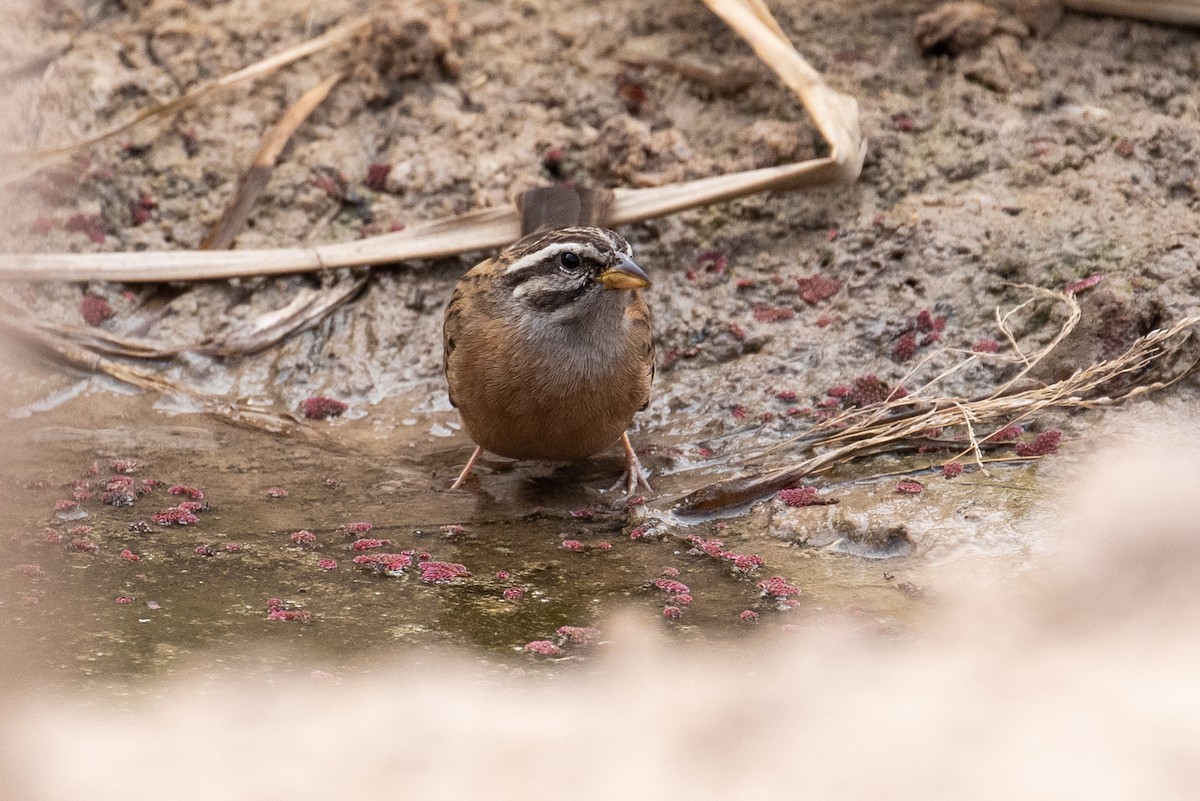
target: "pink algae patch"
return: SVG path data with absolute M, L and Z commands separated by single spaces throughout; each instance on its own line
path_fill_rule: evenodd
M 313 532 L 306 530 L 302 530 L 291 533 L 289 537 L 290 541 L 299 545 L 308 545 L 316 542 L 317 538 Z
M 271 487 L 266 490 L 265 493 L 268 498 L 282 498 L 287 497 L 289 493 L 286 489 L 279 487 Z
M 962 474 L 964 470 L 964 465 L 959 462 L 950 462 L 943 465 L 942 470 L 943 476 L 947 479 L 952 479 Z
M 662 609 L 662 614 L 665 619 L 672 620 L 679 620 L 682 616 L 682 610 L 679 606 L 667 605 Z
M 168 493 L 172 495 L 185 496 L 190 500 L 195 501 L 200 501 L 204 499 L 205 495 L 201 489 L 194 487 L 177 484 L 168 488 Z
M 509 587 L 503 590 L 502 596 L 505 600 L 512 601 L 520 600 L 525 594 L 524 590 L 518 587 Z
M 1057 453 L 1063 433 L 1059 430 L 1051 430 L 1040 433 L 1032 443 L 1019 443 L 1015 448 L 1017 456 L 1026 457 L 1038 457 Z
M 896 493 L 907 494 L 919 494 L 923 492 L 924 486 L 921 482 L 914 480 L 903 480 L 898 482 L 894 490 Z
M 129 561 L 140 561 L 141 557 L 137 554 L 128 549 L 123 549 L 119 554 L 122 559 Z
M 780 490 L 775 496 L 787 506 L 796 508 L 817 505 L 830 505 L 838 502 L 837 498 L 826 498 L 819 495 L 816 488 L 810 486 Z
M 432 583 L 442 583 L 451 581 L 458 578 L 471 576 L 470 572 L 463 564 L 434 561 L 422 561 L 418 566 L 421 571 L 421 580 Z
M 785 599 L 800 593 L 800 589 L 789 583 L 781 576 L 775 576 L 760 582 L 757 585 L 764 597 L 771 597 Z
M 757 623 L 760 617 L 759 613 L 753 610 L 744 610 L 739 615 L 740 620 L 747 623 Z
M 523 650 L 529 653 L 549 657 L 555 657 L 564 655 L 562 649 L 552 642 L 548 640 L 530 641 L 523 646 Z
M 358 551 L 387 546 L 391 546 L 391 541 L 385 539 L 365 538 L 361 538 L 352 543 L 352 550 Z
M 658 589 L 671 594 L 690 594 L 690 588 L 685 584 L 676 580 L 667 578 L 660 578 L 654 581 L 654 586 Z
M 362 521 L 342 525 L 338 528 L 338 532 L 347 536 L 367 533 L 373 529 L 373 525 L 370 522 Z
M 317 562 L 317 567 L 322 570 L 333 570 L 337 568 L 338 564 L 336 560 L 330 559 L 322 559 Z
M 562 540 L 561 547 L 569 551 L 575 552 L 579 552 L 583 551 L 585 546 L 581 541 L 569 539 L 567 540 Z
M 302 412 L 307 419 L 321 420 L 339 416 L 348 409 L 348 405 L 342 401 L 323 396 L 313 396 L 304 400 L 302 404 Z
M 599 639 L 601 633 L 599 629 L 591 627 L 563 626 L 558 629 L 556 633 L 565 640 L 575 644 L 583 645 L 590 644 Z

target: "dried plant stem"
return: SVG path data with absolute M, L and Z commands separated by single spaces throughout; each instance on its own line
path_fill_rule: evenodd
M 1104 387 L 1119 378 L 1136 375 L 1175 351 L 1194 327 L 1200 323 L 1200 317 L 1187 317 L 1166 329 L 1153 331 L 1137 340 L 1119 357 L 1097 363 L 1055 384 L 1014 392 L 1015 378 L 991 394 L 973 400 L 945 397 L 921 401 L 921 408 L 913 410 L 911 397 L 879 404 L 883 408 L 902 412 L 896 417 L 878 418 L 879 407 L 856 410 L 840 419 L 852 421 L 834 433 L 807 436 L 800 452 L 813 454 L 792 464 L 763 474 L 719 481 L 686 495 L 674 509 L 680 515 L 711 513 L 743 506 L 826 469 L 901 446 L 928 430 L 954 427 L 966 419 L 970 425 L 982 421 L 1000 427 L 1050 409 L 1097 408 L 1114 404 L 1169 386 L 1186 374 L 1186 370 L 1167 381 L 1146 382 L 1112 395 L 1102 393 Z M 1056 296 L 1070 304 L 1072 313 L 1061 331 L 1069 331 L 1078 320 L 1073 297 Z M 1031 362 L 1031 368 L 1063 340 L 1062 332 Z M 977 460 L 982 468 L 979 440 L 971 434 Z
M 324 100 L 336 84 L 344 77 L 344 73 L 336 73 L 307 91 L 287 109 L 278 122 L 267 131 L 262 140 L 259 149 L 246 172 L 240 177 L 237 189 L 223 213 L 199 245 L 200 250 L 222 250 L 230 247 L 248 219 L 255 203 L 267 185 L 279 156 L 295 131 Z
M 201 412 L 211 414 L 249 428 L 315 441 L 325 441 L 316 431 L 303 425 L 292 416 L 250 406 L 176 385 L 155 371 L 138 368 L 96 354 L 64 337 L 40 329 L 21 320 L 0 315 L 0 328 L 37 346 L 47 349 L 65 361 L 89 372 L 106 375 L 129 385 L 160 394 L 175 394 L 186 398 Z
M 1200 3 L 1195 0 L 1063 0 L 1063 5 L 1073 10 L 1183 25 L 1200 26 Z

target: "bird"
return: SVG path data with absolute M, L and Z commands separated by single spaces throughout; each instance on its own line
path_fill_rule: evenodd
M 497 255 L 474 266 L 457 283 L 445 311 L 443 335 L 445 372 L 451 404 L 459 410 L 465 430 L 477 447 L 450 489 L 462 487 L 483 451 L 520 460 L 579 461 L 621 442 L 625 453 L 625 474 L 613 489 L 623 485 L 626 496 L 650 486 L 627 434 L 635 413 L 648 407 L 655 366 L 651 313 L 640 291 L 652 285 L 650 277 L 632 258 L 632 248 L 622 236 L 605 226 L 612 204 L 611 192 L 596 188 L 558 186 L 533 189 L 518 198 L 523 236 Z

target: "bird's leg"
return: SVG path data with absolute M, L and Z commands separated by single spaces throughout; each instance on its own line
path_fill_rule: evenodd
M 450 487 L 451 490 L 460 488 L 469 475 L 472 469 L 481 455 L 483 450 L 481 446 L 477 446 L 470 458 L 456 480 Z
M 629 495 L 636 491 L 640 484 L 647 491 L 651 491 L 651 487 L 643 473 L 643 468 L 630 442 L 627 432 L 621 434 L 624 448 L 626 461 L 625 473 L 617 486 L 624 484 L 625 494 Z

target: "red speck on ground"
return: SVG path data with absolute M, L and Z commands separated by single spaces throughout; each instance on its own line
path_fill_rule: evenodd
M 40 565 L 34 564 L 19 564 L 14 569 L 19 573 L 28 577 L 39 577 L 45 574 Z
M 107 489 L 101 495 L 101 499 L 102 503 L 119 508 L 127 507 L 132 505 L 137 501 L 138 495 L 129 485 L 117 485 Z
M 63 499 L 56 502 L 54 507 L 56 512 L 74 509 L 78 507 L 78 501 Z
M 739 614 L 739 618 L 744 622 L 749 623 L 757 623 L 760 616 L 758 612 L 751 610 L 744 610 Z
M 648 95 L 644 86 L 641 82 L 635 80 L 627 73 L 623 71 L 616 78 L 616 90 L 619 98 L 629 114 L 636 116 L 642 111 L 648 100 Z
M 421 580 L 433 583 L 441 583 L 450 581 L 457 578 L 471 576 L 470 572 L 463 564 L 431 561 L 422 561 L 418 566 L 421 571 Z
M 794 390 L 783 390 L 775 392 L 774 397 L 782 401 L 789 402 L 797 400 L 797 392 Z
M 728 257 L 718 251 L 712 250 L 702 251 L 696 258 L 695 267 L 697 270 L 701 269 L 708 273 L 712 273 L 718 275 L 722 275 L 726 271 L 728 264 Z
M 203 491 L 198 488 L 194 487 L 177 484 L 168 488 L 168 493 L 172 495 L 181 496 L 185 496 L 193 501 L 198 501 L 203 500 L 205 496 Z
M 48 544 L 60 544 L 64 537 L 58 532 L 52 529 L 46 529 L 43 534 L 43 541 Z
M 505 600 L 512 601 L 520 600 L 524 594 L 524 590 L 518 587 L 509 587 L 504 589 L 502 595 Z
M 134 600 L 132 596 L 126 595 L 118 595 L 114 601 L 118 604 L 123 604 L 121 605 L 131 604 Z
M 654 586 L 658 589 L 673 595 L 680 594 L 690 594 L 690 588 L 685 584 L 676 580 L 668 578 L 660 578 L 654 581 Z
M 873 374 L 867 374 L 854 380 L 853 384 L 849 392 L 845 397 L 846 406 L 861 407 L 884 402 L 895 395 L 895 391 L 889 389 L 889 385 Z
M 731 415 L 737 420 L 743 420 L 747 415 L 748 411 L 746 407 L 742 405 L 736 405 L 730 408 Z
M 82 525 L 78 526 L 75 526 L 67 530 L 66 535 L 74 537 L 81 537 L 91 533 L 94 529 L 94 527 L 89 525 Z
M 93 295 L 84 295 L 81 301 L 80 313 L 85 322 L 91 326 L 97 326 L 109 318 L 113 317 L 115 313 L 110 304 L 103 298 Z
M 495 572 L 495 577 L 500 580 L 506 580 L 510 578 L 510 571 L 500 570 Z
M 561 547 L 564 549 L 574 552 L 580 552 L 584 550 L 584 545 L 581 541 L 570 539 L 562 540 Z
M 819 495 L 816 488 L 811 486 L 800 487 L 781 490 L 775 496 L 787 506 L 797 508 L 818 505 L 830 505 L 838 502 L 837 498 L 826 498 Z
M 575 644 L 583 645 L 590 644 L 598 640 L 601 635 L 600 630 L 592 627 L 562 626 L 555 632 L 565 640 Z
M 306 545 L 315 543 L 317 538 L 315 534 L 308 530 L 301 530 L 292 533 L 289 537 L 291 542 L 300 545 Z
M 681 607 L 689 605 L 693 602 L 693 597 L 689 594 L 684 593 L 671 596 L 668 600 L 673 604 Z
M 964 465 L 959 462 L 950 462 L 943 465 L 942 470 L 943 476 L 947 479 L 952 479 L 962 474 L 964 470 Z
M 106 236 L 100 215 L 85 215 L 81 213 L 75 213 L 64 222 L 64 229 L 71 232 L 80 232 L 86 234 L 93 243 L 100 244 L 105 242 Z
M 113 460 L 109 462 L 109 466 L 112 471 L 123 474 L 132 474 L 137 472 L 143 468 L 142 463 L 134 460 Z
M 943 316 L 934 317 L 929 310 L 925 309 L 918 313 L 916 320 L 917 329 L 922 332 L 940 332 L 944 330 L 947 318 Z
M 195 548 L 194 551 L 197 555 L 204 557 L 211 557 L 215 555 L 215 551 L 210 546 L 200 545 Z
M 383 191 L 386 186 L 386 181 L 392 168 L 391 164 L 376 162 L 368 166 L 366 178 L 365 182 L 367 187 L 374 191 Z
M 894 359 L 901 362 L 908 361 L 915 355 L 918 346 L 916 335 L 912 332 L 906 332 L 898 338 L 893 348 L 892 354 Z
M 675 567 L 667 567 L 662 570 L 660 575 L 666 577 L 674 578 L 680 576 L 680 570 Z
M 137 554 L 128 549 L 123 549 L 119 554 L 122 559 L 129 561 L 140 561 L 141 557 Z
M 240 543 L 234 542 L 228 542 L 223 545 L 225 551 L 231 553 L 238 553 L 242 551 L 243 547 Z
M 984 338 L 975 342 L 972 346 L 972 351 L 978 353 L 995 353 L 999 352 L 1000 346 L 999 342 L 992 338 Z
M 373 525 L 365 521 L 361 521 L 342 525 L 338 528 L 338 532 L 348 536 L 367 533 L 373 529 Z
M 677 606 L 668 605 L 663 607 L 662 614 L 665 619 L 672 620 L 679 620 L 682 616 L 682 609 Z
M 589 507 L 575 509 L 570 511 L 570 516 L 574 518 L 591 519 L 595 514 L 595 510 Z
M 898 131 L 907 132 L 913 130 L 915 123 L 912 117 L 906 114 L 899 114 L 893 114 L 891 118 L 894 126 Z
M 770 578 L 758 583 L 757 587 L 761 590 L 763 597 L 772 597 L 785 599 L 800 593 L 800 589 L 790 584 L 781 576 L 774 576 Z
M 283 498 L 288 496 L 288 492 L 286 489 L 279 487 L 271 487 L 266 490 L 265 493 L 268 498 Z
M 361 538 L 352 543 L 352 550 L 358 551 L 391 545 L 391 541 L 385 539 Z
M 791 319 L 795 317 L 795 310 L 784 307 L 772 307 L 764 305 L 759 305 L 754 308 L 752 314 L 755 320 L 764 323 L 768 323 Z
M 1059 430 L 1051 430 L 1040 433 L 1033 442 L 1016 444 L 1016 455 L 1023 457 L 1038 457 L 1057 453 L 1063 433 Z
M 735 323 L 727 323 L 727 329 L 731 336 L 738 341 L 741 342 L 745 341 L 747 337 L 745 330 L 739 325 Z
M 851 388 L 843 385 L 837 385 L 827 390 L 826 395 L 832 397 L 840 399 L 848 396 L 851 392 Z
M 449 524 L 441 527 L 441 530 L 448 536 L 454 536 L 462 534 L 466 531 L 464 526 L 457 524 Z
M 745 278 L 740 278 L 735 283 L 735 287 L 738 289 L 746 289 L 753 288 L 756 284 L 753 279 Z
M 320 559 L 317 563 L 317 567 L 322 570 L 333 570 L 337 568 L 338 564 L 334 559 Z
M 597 546 L 598 550 L 603 551 L 611 551 L 613 547 L 611 543 L 606 541 L 601 541 Z
M 1103 280 L 1103 276 L 1099 274 L 1094 274 L 1083 279 L 1071 282 L 1065 286 L 1064 291 L 1068 294 L 1075 294 L 1095 286 Z
M 302 412 L 307 419 L 321 420 L 339 416 L 348 409 L 348 404 L 336 399 L 323 396 L 312 396 L 304 400 L 302 404 Z
M 54 228 L 54 222 L 49 216 L 41 215 L 36 218 L 30 225 L 29 231 L 34 234 L 43 236 L 49 233 Z
M 826 235 L 828 241 L 832 242 L 839 238 L 840 232 L 838 228 L 833 228 L 828 230 Z
M 563 653 L 562 649 L 549 640 L 540 640 L 526 643 L 522 648 L 527 652 L 541 656 L 554 657 L 561 656 Z
M 1016 424 L 1012 424 L 998 430 L 985 438 L 985 441 L 1000 442 L 1005 442 L 1014 440 L 1023 433 L 1023 428 Z
M 895 487 L 894 492 L 905 494 L 919 494 L 923 492 L 924 486 L 921 482 L 914 480 L 901 480 Z
M 632 540 L 638 540 L 643 538 L 649 528 L 649 525 L 645 524 L 636 527 L 630 531 L 629 538 Z

